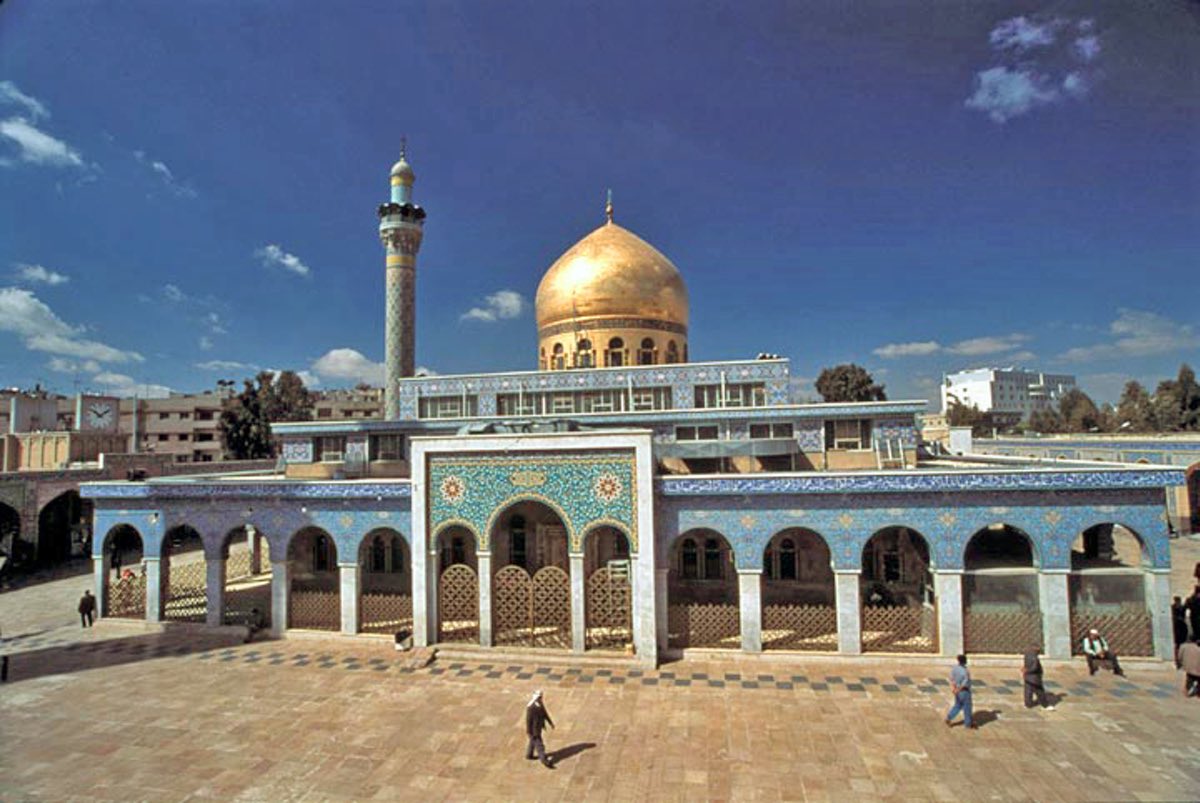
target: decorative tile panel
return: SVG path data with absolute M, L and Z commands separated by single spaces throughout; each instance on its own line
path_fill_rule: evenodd
M 292 439 L 284 440 L 282 444 L 282 455 L 286 463 L 312 463 L 314 454 L 313 445 L 311 439 Z

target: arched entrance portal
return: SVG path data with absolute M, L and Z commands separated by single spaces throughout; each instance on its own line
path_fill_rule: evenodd
M 6 504 L 0 502 L 0 558 L 8 569 L 12 568 L 11 564 L 15 558 L 15 551 L 20 541 L 20 530 L 21 524 L 19 511 Z
M 769 541 L 764 553 L 764 568 L 762 634 L 764 650 L 834 651 L 838 650 L 838 633 L 835 601 L 835 581 L 829 548 L 823 538 L 816 532 L 800 528 L 791 528 L 778 533 Z
M 910 652 L 933 653 L 938 652 L 937 617 L 928 543 L 920 533 L 903 527 L 888 527 L 874 534 L 864 547 L 861 580 L 862 620 L 862 647 L 865 652 Z
M 495 645 L 513 644 L 566 649 L 571 647 L 571 604 L 566 529 L 560 517 L 547 505 L 534 501 L 523 501 L 509 507 L 498 516 L 491 535 L 493 565 L 492 588 L 492 632 Z
M 361 575 L 360 609 L 361 613 L 360 628 L 362 632 L 392 634 L 404 638 L 412 635 L 413 620 L 411 563 L 406 543 L 399 533 L 389 527 L 370 531 L 360 544 L 358 558 Z
M 437 619 L 437 641 L 443 643 L 454 642 L 479 643 L 480 630 L 479 609 L 479 582 L 477 572 L 476 539 L 472 532 L 462 526 L 449 526 L 438 534 L 437 545 L 439 565 Z
M 1146 601 L 1145 549 L 1136 533 L 1118 524 L 1104 523 L 1083 530 L 1072 545 L 1069 589 L 1072 648 L 1075 653 L 1082 653 L 1082 639 L 1090 628 L 1096 627 L 1118 655 L 1152 656 L 1154 652 L 1151 614 Z
M 163 618 L 167 620 L 199 622 L 205 622 L 207 573 L 201 535 L 189 525 L 179 525 L 167 531 L 164 537 L 161 564 L 161 579 L 163 591 Z
M 965 550 L 963 588 L 964 646 L 968 652 L 1020 654 L 1032 648 L 1043 649 L 1043 637 L 1038 576 L 1031 540 L 1024 532 L 1005 524 L 997 523 L 977 532 L 968 542 Z
M 93 505 L 91 501 L 82 499 L 76 490 L 69 490 L 54 499 L 42 508 L 38 518 L 37 559 L 42 564 L 58 564 L 76 557 L 84 557 L 91 552 L 89 523 L 92 518 Z
M 741 649 L 741 635 L 737 577 L 731 548 L 725 538 L 714 530 L 696 529 L 684 533 L 674 542 L 669 559 L 668 578 L 668 645 L 675 648 L 702 647 Z
M 318 527 L 306 527 L 293 535 L 288 550 L 291 577 L 289 598 L 288 627 L 336 631 L 340 629 L 340 589 L 337 564 L 336 545 L 328 533 Z
M 101 613 L 107 617 L 142 619 L 146 617 L 146 584 L 145 567 L 142 563 L 143 545 L 140 533 L 130 525 L 121 524 L 111 529 L 105 536 L 103 550 L 109 557 L 110 571 L 106 573 L 105 610 Z
M 605 526 L 591 530 L 584 538 L 585 594 L 585 643 L 587 649 L 626 649 L 633 643 L 632 624 L 632 599 L 630 549 L 629 540 L 623 532 L 613 527 Z
M 226 535 L 222 545 L 222 555 L 226 561 L 224 620 L 226 624 L 247 625 L 253 624 L 257 627 L 269 627 L 272 619 L 271 578 L 269 571 L 263 573 L 262 568 L 270 565 L 269 543 L 252 524 L 232 529 Z

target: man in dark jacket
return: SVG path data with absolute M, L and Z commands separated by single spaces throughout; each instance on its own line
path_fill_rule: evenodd
M 1024 654 L 1022 675 L 1024 686 L 1024 699 L 1026 708 L 1033 708 L 1036 704 L 1048 710 L 1054 710 L 1054 706 L 1048 702 L 1043 680 L 1043 668 L 1036 648 L 1032 648 Z
M 544 705 L 542 697 L 542 690 L 537 690 L 533 695 L 526 708 L 525 722 L 526 732 L 529 739 L 526 754 L 526 760 L 533 760 L 535 749 L 541 763 L 548 768 L 553 769 L 553 765 L 547 758 L 542 736 L 543 728 L 548 724 L 553 730 L 555 726 Z
M 77 609 L 81 617 L 81 624 L 83 628 L 88 628 L 92 626 L 94 619 L 94 614 L 96 607 L 96 599 L 92 594 L 90 590 L 85 590 L 84 594 L 79 601 Z

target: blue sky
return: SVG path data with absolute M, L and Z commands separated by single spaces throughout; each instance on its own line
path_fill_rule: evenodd
M 194 391 L 265 368 L 302 370 L 323 388 L 379 379 L 383 347 L 383 260 L 374 208 L 388 197 L 387 173 L 407 135 L 417 200 L 430 212 L 418 267 L 417 363 L 440 373 L 534 368 L 533 296 L 541 275 L 562 251 L 603 221 L 604 190 L 613 188 L 617 220 L 671 257 L 690 286 L 692 359 L 738 359 L 766 351 L 789 355 L 796 375 L 813 378 L 823 366 L 851 360 L 867 366 L 895 397 L 934 398 L 941 373 L 990 363 L 1071 372 L 1099 399 L 1113 400 L 1128 376 L 1152 383 L 1200 359 L 1200 147 L 1200 11 L 1186 3 L 626 3 L 372 3 L 246 2 L 3 3 L 0 7 L 0 384 L 119 392 Z

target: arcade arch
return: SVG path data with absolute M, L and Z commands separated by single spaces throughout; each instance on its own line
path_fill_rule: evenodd
M 566 649 L 571 646 L 571 605 L 567 530 L 560 516 L 545 503 L 533 500 L 523 500 L 508 507 L 496 517 L 490 536 L 492 550 L 491 605 L 493 642 L 498 645 L 515 644 Z
M 90 554 L 90 523 L 94 504 L 89 500 L 82 499 L 76 490 L 72 489 L 57 496 L 43 507 L 38 516 L 37 559 L 42 564 L 57 564 L 73 558 Z
M 938 649 L 937 614 L 929 546 L 923 534 L 899 525 L 878 530 L 868 541 L 863 550 L 860 594 L 862 647 L 865 652 L 913 652 L 936 653 Z
M 837 614 L 835 604 L 835 581 L 830 550 L 823 537 L 815 531 L 803 528 L 789 528 L 775 534 L 765 547 L 762 610 L 762 637 L 764 650 L 836 651 L 838 647 Z
M 19 512 L 14 508 L 0 501 L 0 555 L 6 555 L 10 562 L 16 558 L 15 552 L 20 542 L 21 520 Z
M 967 542 L 964 553 L 963 606 L 964 647 L 968 652 L 1021 654 L 1032 648 L 1044 649 L 1037 564 L 1033 543 L 1026 533 L 1006 523 L 994 523 L 975 533 Z
M 165 620 L 203 622 L 206 616 L 206 600 L 207 570 L 201 535 L 193 528 L 185 524 L 173 527 L 164 534 L 160 567 L 163 605 L 162 614 Z
M 269 570 L 264 572 L 262 567 L 270 565 L 270 552 L 269 541 L 252 525 L 243 525 L 229 530 L 224 536 L 221 546 L 221 557 L 226 560 L 223 622 L 227 624 L 247 625 L 252 623 L 257 627 L 267 627 L 271 624 L 272 612 L 271 576 Z
M 105 589 L 102 616 L 121 618 L 144 619 L 146 615 L 146 582 L 145 569 L 142 559 L 144 548 L 141 533 L 129 524 L 117 524 L 106 533 L 102 545 L 102 559 L 105 563 Z
M 621 530 L 610 525 L 592 528 L 583 538 L 585 598 L 585 644 L 588 649 L 624 649 L 633 644 L 632 619 L 632 585 L 631 550 L 628 536 Z
M 1094 525 L 1082 531 L 1073 542 L 1071 553 L 1071 572 L 1068 583 L 1070 608 L 1072 650 L 1077 653 L 1082 650 L 1082 639 L 1090 628 L 1095 627 L 1102 633 L 1117 654 L 1149 656 L 1154 654 L 1152 618 L 1147 596 L 1151 591 L 1147 584 L 1148 557 L 1142 540 L 1136 532 L 1117 523 L 1107 522 Z
M 287 627 L 340 631 L 340 586 L 338 574 L 336 545 L 333 538 L 323 529 L 311 526 L 297 531 L 290 540 L 288 550 L 290 585 Z
M 413 620 L 411 560 L 406 542 L 399 532 L 390 528 L 377 528 L 367 533 L 360 544 L 358 554 L 361 581 L 360 586 L 360 628 L 361 632 L 394 634 L 403 638 L 412 635 Z
M 740 618 L 737 575 L 731 548 L 724 536 L 715 530 L 699 528 L 685 532 L 677 538 L 670 551 L 668 570 L 668 644 L 673 647 L 707 647 L 740 649 Z
M 451 524 L 439 532 L 435 541 L 439 564 L 439 574 L 437 586 L 437 642 L 479 643 L 480 627 L 478 562 L 475 534 L 465 527 Z

